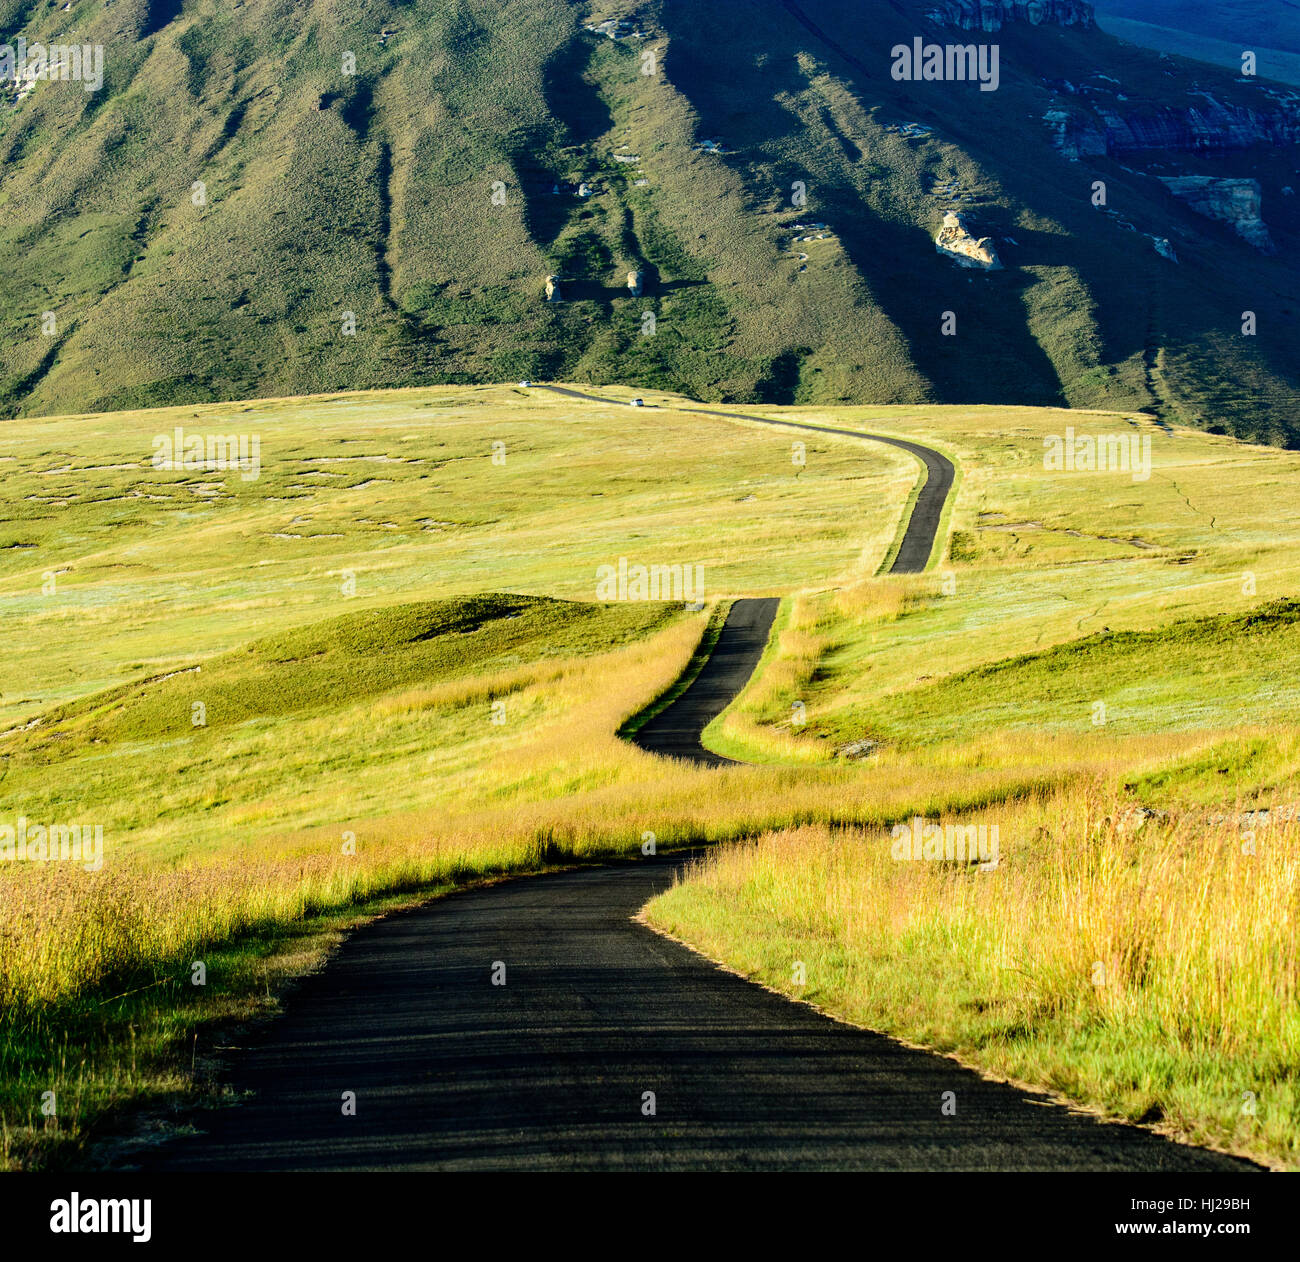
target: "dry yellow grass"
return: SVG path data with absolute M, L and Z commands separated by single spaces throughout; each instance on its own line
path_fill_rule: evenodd
M 1300 1008 L 1300 965 L 1295 948 L 1300 907 L 1300 822 L 1287 818 L 1262 825 L 1231 811 L 1218 820 L 1198 814 L 1150 816 L 1095 782 L 968 814 L 963 822 L 998 827 L 1000 862 L 992 871 L 964 863 L 897 859 L 889 832 L 806 827 L 719 849 L 692 866 L 685 880 L 648 907 L 649 922 L 781 990 L 812 1000 L 853 1021 L 955 1053 L 987 1071 L 1056 1090 L 1118 1116 L 1155 1123 L 1178 1135 L 1290 1166 L 1300 1163 Z M 806 966 L 806 986 L 794 983 L 796 960 Z
M 85 872 L 75 865 L 8 865 L 7 896 L 0 904 L 0 1002 L 12 1010 L 62 1002 L 104 987 L 129 986 L 186 971 L 195 953 L 254 932 L 271 933 L 323 911 L 346 908 L 376 895 L 636 851 L 649 831 L 661 847 L 745 838 L 766 829 L 815 823 L 882 825 L 913 813 L 969 809 L 1086 775 L 1165 765 L 1175 755 L 1195 752 L 1205 737 L 1151 736 L 1118 741 L 1099 735 L 1062 735 L 1030 748 L 995 734 L 912 754 L 883 750 L 866 763 L 814 766 L 737 766 L 714 771 L 650 756 L 614 735 L 622 724 L 676 679 L 698 642 L 706 617 L 698 614 L 616 652 L 535 664 L 421 689 L 405 689 L 341 713 L 295 719 L 292 735 L 310 747 L 351 739 L 358 724 L 370 733 L 379 765 L 422 777 L 415 805 L 363 814 L 318 809 L 311 799 L 320 790 L 285 781 L 282 796 L 291 806 L 298 795 L 332 823 L 278 831 L 269 828 L 259 801 L 235 808 L 231 820 L 250 832 L 250 843 L 230 841 L 199 856 L 178 846 L 183 833 L 117 851 L 103 872 Z M 410 738 L 399 719 L 458 721 L 435 751 L 404 756 Z M 519 721 L 504 729 L 490 729 L 470 706 L 507 694 Z M 266 745 L 261 775 L 277 774 L 274 746 Z M 355 835 L 355 854 L 342 850 L 345 835 Z
M 742 695 L 710 727 L 707 739 L 710 746 L 740 761 L 802 763 L 824 761 L 831 750 L 804 731 L 807 715 L 806 700 L 813 693 L 814 677 L 839 639 L 847 635 L 863 639 L 874 639 L 873 627 L 884 633 L 908 608 L 921 602 L 925 593 L 938 591 L 943 580 L 927 575 L 866 578 L 837 587 L 799 592 L 785 603 L 782 619 L 760 669 Z
M 634 546 L 648 555 L 702 555 L 718 593 L 789 591 L 778 636 L 752 685 L 709 734 L 711 747 L 763 764 L 707 770 L 651 758 L 616 737 L 620 725 L 679 676 L 708 617 L 693 613 L 618 651 L 597 631 L 581 655 L 513 661 L 465 679 L 421 678 L 323 707 L 253 718 L 205 742 L 142 737 L 72 754 L 65 742 L 21 784 L 10 758 L 6 789 L 27 814 L 104 819 L 115 835 L 105 872 L 7 864 L 0 907 L 0 999 L 9 1021 L 0 1099 L 10 1120 L 40 1096 L 57 1043 L 80 1100 L 64 1132 L 103 1108 L 111 1082 L 125 1099 L 179 1080 L 166 1058 L 141 1071 L 120 1032 L 157 1020 L 139 1048 L 168 1053 L 218 1007 L 219 976 L 199 1004 L 187 981 L 193 959 L 303 951 L 302 926 L 345 923 L 391 897 L 429 895 L 482 877 L 637 851 L 650 831 L 660 847 L 781 836 L 717 860 L 767 874 L 689 935 L 757 971 L 796 948 L 823 965 L 813 984 L 851 1015 L 954 1047 L 1134 1117 L 1158 1108 L 1188 1134 L 1225 1134 L 1237 1081 L 1258 1078 L 1260 1110 L 1241 1143 L 1276 1152 L 1296 1126 L 1283 1063 L 1296 1052 L 1280 952 L 1294 925 L 1294 874 L 1273 852 L 1252 868 L 1188 821 L 1133 837 L 1092 823 L 1136 800 L 1163 805 L 1250 790 L 1262 802 L 1300 780 L 1300 737 L 1281 721 L 1294 701 L 1285 627 L 1233 662 L 1249 683 L 1230 691 L 1214 640 L 1170 639 L 1163 668 L 1121 697 L 1142 724 L 1043 723 L 1017 731 L 988 721 L 1005 702 L 1005 674 L 949 699 L 930 679 L 1114 629 L 1137 631 L 1208 612 L 1246 613 L 1295 589 L 1294 456 L 1192 434 L 1161 436 L 1158 473 L 1138 497 L 1131 483 L 1044 477 L 1040 439 L 1079 415 L 1018 409 L 871 409 L 814 419 L 910 433 L 954 451 L 964 474 L 953 520 L 963 545 L 938 574 L 872 580 L 915 470 L 883 449 L 827 438 L 808 477 L 794 479 L 784 438 L 663 407 L 651 429 L 623 408 L 577 405 L 496 388 L 354 397 L 260 402 L 247 421 L 267 430 L 267 477 L 210 505 L 136 467 L 158 415 L 44 421 L 19 435 L 29 492 L 0 581 L 23 628 L 1 706 L 13 724 L 109 684 L 206 662 L 212 652 L 338 612 L 337 570 L 356 567 L 369 608 L 495 586 L 588 598 L 595 564 Z M 876 831 L 913 814 L 996 813 L 1004 823 L 1005 867 L 972 877 L 922 865 L 871 865 Z M 325 454 L 381 463 L 343 478 L 312 468 Z M 73 563 L 54 600 L 39 592 L 43 568 Z M 82 453 L 72 474 L 46 460 L 46 444 Z M 486 441 L 503 435 L 512 453 L 505 471 L 488 461 Z M 199 563 L 190 587 L 170 581 L 175 556 Z M 842 745 L 880 739 L 866 760 L 836 756 Z M 488 727 L 488 705 L 507 698 L 510 724 Z M 1105 808 L 1076 794 L 1098 781 L 1109 786 Z M 1237 936 L 1215 956 L 1205 925 Z M 1261 493 L 1281 506 L 1264 527 L 1257 511 Z M 1099 961 L 1109 990 L 1079 981 Z M 72 497 L 56 514 L 39 496 Z

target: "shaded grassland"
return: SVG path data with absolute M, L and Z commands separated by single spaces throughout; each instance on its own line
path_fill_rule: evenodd
M 168 1108 L 191 1097 L 195 1029 L 269 1012 L 284 978 L 315 965 L 343 927 L 394 903 L 505 875 L 638 852 L 650 832 L 661 849 L 806 830 L 809 848 L 766 843 L 772 878 L 697 916 L 677 892 L 676 928 L 701 946 L 775 980 L 797 935 L 755 923 L 815 894 L 819 847 L 851 852 L 851 889 L 896 911 L 869 952 L 857 938 L 842 948 L 842 975 L 815 972 L 821 1002 L 866 1021 L 854 985 L 891 996 L 918 984 L 958 890 L 972 890 L 962 932 L 991 935 L 1009 905 L 992 897 L 1040 897 L 1060 869 L 1056 845 L 1079 863 L 1077 900 L 1043 905 L 1042 917 L 1088 906 L 1114 936 L 1075 943 L 1125 980 L 1115 1014 L 1093 1021 L 1069 955 L 1050 993 L 1011 968 L 965 976 L 955 1010 L 937 982 L 889 1026 L 1125 1115 L 1164 1115 L 1187 1133 L 1282 1158 L 1296 1119 L 1281 1068 L 1295 1031 L 1282 1017 L 1294 963 L 1274 947 L 1294 923 L 1296 862 L 1291 830 L 1276 829 L 1254 886 L 1224 856 L 1230 831 L 1205 819 L 1288 800 L 1300 758 L 1289 669 L 1295 645 L 1294 455 L 1133 421 L 1155 439 L 1152 479 L 1044 471 L 1043 435 L 1131 427 L 1123 416 L 1026 409 L 881 409 L 783 413 L 933 442 L 963 465 L 949 548 L 929 575 L 876 580 L 917 471 L 890 449 L 808 434 L 808 464 L 792 466 L 789 434 L 676 411 L 667 395 L 636 412 L 492 388 L 445 388 L 240 405 L 10 424 L 0 576 L 0 627 L 6 635 L 0 819 L 103 825 L 105 865 L 5 864 L 0 914 L 4 1159 L 11 1165 L 75 1163 L 127 1104 Z M 709 771 L 649 757 L 615 735 L 673 687 L 717 616 L 676 603 L 594 604 L 595 568 L 619 558 L 703 563 L 710 599 L 788 591 L 782 625 L 752 686 L 708 736 L 713 746 L 760 763 Z M 1007 862 L 989 876 L 887 863 L 877 851 L 891 824 L 913 817 L 1002 821 Z M 179 423 L 198 432 L 252 430 L 263 437 L 261 477 L 148 469 L 151 436 Z M 1188 986 L 1184 1035 L 1160 1032 L 1188 969 L 1208 968 L 1216 933 L 1230 938 L 1212 985 Z M 1260 1101 L 1260 1132 L 1227 1128 L 1223 1091 L 1249 1078 Z M 1134 844 L 1093 825 L 1141 806 L 1173 812 Z M 1248 1008 L 1227 1012 L 1221 1044 L 1197 1034 L 1237 992 L 1261 1014 L 1254 1052 L 1239 1038 Z M 1113 910 L 1150 886 L 1184 938 Z M 830 902 L 814 933 L 834 943 L 841 915 Z M 1134 1077 L 1139 1047 L 1162 1069 Z M 39 1113 L 48 1090 L 61 1102 L 54 1118 Z M 1001 962 L 1035 938 L 1004 941 Z

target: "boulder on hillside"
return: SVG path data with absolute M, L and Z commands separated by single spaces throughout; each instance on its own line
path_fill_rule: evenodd
M 988 237 L 975 238 L 969 231 L 962 215 L 950 211 L 945 214 L 942 227 L 935 240 L 936 250 L 962 266 L 979 268 L 983 270 L 1000 270 L 1002 266 L 992 239 Z

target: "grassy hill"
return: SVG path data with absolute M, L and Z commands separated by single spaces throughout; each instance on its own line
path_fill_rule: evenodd
M 574 0 L 314 0 L 286 15 L 278 0 L 123 0 L 58 7 L 0 0 L 0 26 L 37 40 L 68 35 L 107 46 L 105 90 L 48 82 L 0 115 L 0 243 L 8 260 L 0 353 L 0 408 L 35 415 L 379 387 L 537 378 L 626 383 L 709 399 L 793 404 L 1005 402 L 1137 409 L 1270 442 L 1294 442 L 1300 206 L 1280 190 L 1298 182 L 1296 146 L 1261 146 L 1218 154 L 1152 153 L 1071 163 L 1055 151 L 1043 120 L 1058 80 L 1125 97 L 1125 111 L 1194 106 L 1207 89 L 1222 101 L 1273 109 L 1263 87 L 1120 44 L 1099 31 L 1009 24 L 1000 33 L 1002 85 L 995 93 L 959 83 L 895 83 L 889 48 L 912 39 L 966 40 L 924 19 L 925 4 L 825 0 L 812 29 L 779 0 L 617 2 L 600 12 Z M 1265 259 L 1225 226 L 1197 216 L 1151 178 L 1157 170 L 1259 177 L 1278 256 Z M 972 275 L 937 256 L 931 241 L 949 205 L 997 240 L 1006 270 Z M 583 26 L 622 13 L 645 38 L 608 38 Z M 1090 205 L 1099 178 L 1131 232 Z M 1146 233 L 1172 240 L 1179 263 L 1157 256 Z M 543 302 L 546 276 L 561 276 L 564 303 Z M 1258 336 L 1240 336 L 1242 310 L 1257 312 Z M 644 272 L 645 298 L 629 297 L 626 275 Z M 957 336 L 940 334 L 943 312 L 957 314 Z M 921 137 L 897 131 L 907 121 L 932 129 Z
M 941 575 L 814 587 L 793 597 L 771 672 L 713 725 L 718 748 L 738 756 L 824 762 L 855 741 L 875 741 L 883 751 L 941 745 L 969 751 L 1094 729 L 1093 704 L 1106 701 L 1106 732 L 1196 731 L 1275 721 L 1295 704 L 1289 680 L 1298 665 L 1294 597 L 1300 577 L 1293 556 L 1300 519 L 1285 505 L 1297 458 L 1184 428 L 1168 432 L 1150 424 L 1152 466 L 1145 482 L 1124 473 L 1043 471 L 1044 440 L 1071 425 L 1078 435 L 1141 431 L 1129 421 L 1104 415 L 985 409 L 920 410 L 891 408 L 888 428 L 940 446 L 957 460 L 963 476 Z M 1199 794 L 1269 795 L 1274 774 L 1285 782 L 1289 761 L 1272 769 L 1233 760 L 1229 781 L 1211 771 Z M 800 414 L 864 424 L 880 410 L 808 411 Z M 803 727 L 791 727 L 791 703 L 803 704 Z M 1260 516 L 1260 502 L 1279 506 Z
M 687 563 L 701 567 L 709 596 L 795 587 L 810 568 L 847 579 L 871 573 L 892 539 L 900 506 L 914 480 L 913 461 L 890 449 L 808 436 L 808 464 L 794 466 L 789 435 L 661 409 L 637 415 L 625 406 L 595 407 L 512 387 L 443 389 L 258 401 L 233 410 L 216 405 L 7 423 L 0 467 L 6 494 L 0 530 L 0 616 L 8 647 L 0 662 L 0 730 L 85 692 L 184 669 L 259 635 L 288 630 L 357 609 L 503 590 L 591 601 L 600 565 Z M 153 440 L 180 427 L 193 434 L 242 433 L 259 438 L 260 476 L 152 468 Z
M 789 432 L 682 411 L 668 394 L 634 412 L 620 388 L 605 406 L 509 387 L 448 387 L 241 403 L 181 408 L 8 421 L 0 547 L 0 824 L 100 824 L 104 864 L 0 864 L 0 1164 L 74 1164 L 122 1106 L 192 1101 L 194 1033 L 271 1011 L 277 983 L 318 961 L 342 928 L 397 902 L 550 865 L 706 842 L 730 843 L 714 876 L 673 896 L 660 922 L 781 986 L 794 951 L 810 962 L 818 1002 L 1135 1118 L 1163 1108 L 1177 1132 L 1293 1163 L 1296 1119 L 1289 931 L 1299 827 L 1282 819 L 1260 830 L 1259 867 L 1236 860 L 1239 812 L 1297 801 L 1299 510 L 1290 492 L 1300 455 L 1114 413 L 995 407 L 790 408 L 772 415 L 919 438 L 951 453 L 961 472 L 942 559 L 927 575 L 876 579 L 918 472 L 912 459 L 882 445 L 808 433 L 807 464 L 792 464 Z M 653 758 L 617 734 L 671 687 L 732 596 L 784 593 L 782 623 L 754 682 L 707 739 L 758 764 L 709 770 Z M 903 872 L 881 855 L 890 825 L 914 817 L 999 822 L 1008 860 L 1002 877 L 973 886 L 964 868 Z M 179 425 L 205 432 L 223 422 L 261 435 L 261 475 L 152 468 L 153 439 Z M 704 565 L 707 605 L 595 601 L 597 567 L 620 557 Z M 1066 429 L 1150 437 L 1151 478 L 1043 469 L 1044 439 Z M 1119 968 L 1113 1006 L 1099 1008 L 1086 976 L 1097 958 Z M 943 955 L 943 984 L 919 986 L 940 941 L 975 944 Z M 1136 845 L 1121 824 L 1150 812 L 1163 822 Z M 1259 1125 L 1238 1115 L 1241 1089 L 1259 1094 Z M 42 1091 L 65 1101 L 56 1119 L 39 1115 Z M 1164 1019 L 1182 995 L 1182 1025 Z

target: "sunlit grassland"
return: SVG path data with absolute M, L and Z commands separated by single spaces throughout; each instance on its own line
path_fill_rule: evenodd
M 648 829 L 670 844 L 803 820 L 810 808 L 841 820 L 914 798 L 908 776 L 897 776 L 866 809 L 857 791 L 833 775 L 812 796 L 795 774 L 777 775 L 758 801 L 738 779 L 721 795 L 700 772 L 658 762 L 615 738 L 617 728 L 675 681 L 709 619 L 671 605 L 594 606 L 596 567 L 619 559 L 702 565 L 710 593 L 791 585 L 813 565 L 828 576 L 871 573 L 885 552 L 915 470 L 909 459 L 845 439 L 811 440 L 812 468 L 793 464 L 788 436 L 658 409 L 652 415 L 500 389 L 446 389 L 9 424 L 0 616 L 7 641 L 0 801 L 4 819 L 103 826 L 105 869 L 7 864 L 0 980 L 7 1016 L 4 1113 L 19 1161 L 35 1140 L 38 1161 L 83 1139 L 83 1125 L 116 1103 L 168 1092 L 176 1082 L 175 1045 L 196 1018 L 232 1010 L 314 916 L 332 924 L 393 896 L 640 846 Z M 191 433 L 253 433 L 261 439 L 261 473 L 153 470 L 152 438 L 181 424 Z M 426 604 L 493 585 L 580 597 L 577 603 L 506 598 Z M 55 1077 L 70 1085 L 59 1117 L 32 1129 L 34 1103 Z M 197 954 L 229 957 L 199 1002 L 186 981 Z M 1005 792 L 998 777 L 979 772 L 954 788 L 961 803 Z
M 1237 816 L 1144 818 L 1112 787 L 1077 786 L 968 815 L 966 821 L 1000 828 L 998 867 L 895 859 L 888 832 L 807 827 L 716 850 L 689 869 L 685 879 L 647 907 L 648 922 L 768 985 L 861 1024 L 949 1053 L 991 1074 L 1048 1088 L 1111 1115 L 1291 1168 L 1300 1163 L 1300 1015 L 1295 937 L 1300 907 L 1300 827 L 1294 819 L 1244 825 Z
M 928 744 L 1002 730 L 1083 730 L 1099 722 L 1112 733 L 1229 728 L 1251 723 L 1293 722 L 1300 714 L 1292 681 L 1300 661 L 1300 633 L 1288 598 L 1300 589 L 1300 512 L 1293 490 L 1300 464 L 1296 456 L 1185 430 L 1171 432 L 1117 415 L 1005 409 L 950 409 L 923 416 L 903 408 L 796 415 L 930 440 L 960 460 L 963 472 L 947 555 L 930 575 L 804 588 L 793 596 L 767 668 L 709 734 L 713 747 L 736 756 L 821 761 L 850 742 Z M 1126 473 L 1044 471 L 1043 436 L 1064 433 L 1067 425 L 1081 434 L 1131 433 L 1152 438 L 1152 475 L 1139 483 Z M 1245 780 L 1218 786 L 1215 793 L 1247 791 Z
M 931 441 L 961 463 L 951 540 L 926 576 L 878 578 L 919 467 L 889 447 L 695 415 L 655 392 L 634 412 L 616 387 L 607 407 L 509 387 L 443 388 L 6 423 L 0 553 L 0 818 L 104 825 L 105 868 L 7 864 L 0 908 L 0 998 L 7 1012 L 0 1095 L 10 1163 L 70 1160 L 116 1104 L 175 1100 L 189 1088 L 179 1057 L 198 1022 L 267 1007 L 273 978 L 309 966 L 342 925 L 389 905 L 484 879 L 639 851 L 648 832 L 660 847 L 748 841 L 768 829 L 878 830 L 908 816 L 1061 809 L 1060 837 L 1073 837 L 1085 786 L 1104 785 L 1108 803 L 1271 803 L 1296 785 L 1296 624 L 1296 456 L 1193 433 L 1153 430 L 1153 478 L 1043 471 L 1043 434 L 1128 427 L 1124 416 L 1028 409 L 857 409 L 771 413 Z M 783 593 L 782 621 L 751 687 L 708 734 L 712 746 L 760 764 L 708 770 L 650 757 L 615 735 L 674 684 L 697 650 L 717 607 L 594 602 L 597 566 L 630 561 L 702 565 L 708 598 Z M 262 476 L 151 469 L 152 438 L 178 424 L 195 433 L 258 433 Z M 761 905 L 741 898 L 716 934 L 744 933 Z M 35 1111 L 52 1080 L 72 1106 L 46 1122 Z M 189 983 L 192 962 L 211 965 L 203 997 Z M 1281 922 L 1276 901 L 1255 907 L 1271 934 Z M 1083 1098 L 1098 1088 L 1084 1075 L 1060 1087 Z M 807 442 L 807 465 L 792 463 L 794 439 Z
M 805 823 L 883 823 L 914 811 L 970 808 L 1121 765 L 1162 770 L 1176 753 L 1201 749 L 1201 738 L 1145 738 L 1119 743 L 1096 735 L 1060 739 L 1050 753 L 988 742 L 884 757 L 852 767 L 735 767 L 716 772 L 647 755 L 614 735 L 631 716 L 673 684 L 705 631 L 708 616 L 654 603 L 607 606 L 517 597 L 474 597 L 348 616 L 248 646 L 191 674 L 111 691 L 50 712 L 47 724 L 6 738 L 6 807 L 32 821 L 101 822 L 105 833 L 103 871 L 82 872 L 77 864 L 10 866 L 0 993 L 11 1010 L 70 999 L 138 977 L 170 956 L 166 942 L 223 941 L 243 926 L 291 921 L 307 907 L 345 905 L 359 896 L 467 873 L 506 870 L 638 848 L 648 830 L 665 846 L 743 838 L 762 828 Z M 133 913 L 105 915 L 100 898 L 133 900 Z M 205 694 L 207 727 L 191 727 L 192 706 Z
M 117 1104 L 174 1101 L 189 1088 L 179 1060 L 200 1020 L 242 1018 L 269 1005 L 270 980 L 311 965 L 341 925 L 401 897 L 427 896 L 480 879 L 639 852 L 649 832 L 661 848 L 741 839 L 767 828 L 811 823 L 883 825 L 910 812 L 969 810 L 1095 771 L 1118 756 L 1111 743 L 1064 748 L 1048 770 L 1021 749 L 926 767 L 898 758 L 859 768 L 736 767 L 718 773 L 651 757 L 613 735 L 627 719 L 673 683 L 699 641 L 708 617 L 655 605 L 607 606 L 504 597 L 467 599 L 352 616 L 264 641 L 205 664 L 205 670 L 99 694 L 50 713 L 48 724 L 7 738 L 6 808 L 31 818 L 104 823 L 104 868 L 88 873 L 75 864 L 11 865 L 0 910 L 0 1002 L 5 1014 L 0 1070 L 6 1161 L 29 1164 L 76 1160 L 81 1145 Z M 183 730 L 204 673 L 211 703 L 209 729 Z M 1169 748 L 1151 742 L 1119 752 L 1126 764 L 1165 765 Z M 57 1118 L 40 1118 L 37 1103 L 51 1089 L 64 1101 Z M 250 717 L 240 681 L 263 698 L 266 716 Z M 190 982 L 196 959 L 209 967 L 201 1000 Z M 337 677 L 337 696 L 320 685 Z
M 709 595 L 789 589 L 811 572 L 827 577 L 871 574 L 887 547 L 916 468 L 908 456 L 844 439 L 811 439 L 807 467 L 794 465 L 789 435 L 661 409 L 640 414 L 504 387 L 442 388 L 7 422 L 0 468 L 4 489 L 0 537 L 0 728 L 32 718 L 44 706 L 120 682 L 184 668 L 253 637 L 341 613 L 349 574 L 356 603 L 367 607 L 490 590 L 594 599 L 597 567 L 618 562 L 699 564 Z M 180 426 L 191 434 L 242 433 L 261 439 L 261 476 L 152 468 L 153 438 Z
M 813 826 L 719 848 L 648 910 L 649 921 L 744 973 L 841 1015 L 1118 1116 L 1278 1164 L 1296 1166 L 1300 1116 L 1295 937 L 1300 895 L 1300 734 L 1296 457 L 1189 432 L 1154 432 L 1152 478 L 1043 470 L 1044 434 L 1115 432 L 1128 424 L 1118 416 L 965 410 L 920 415 L 876 408 L 857 415 L 862 427 L 927 439 L 959 459 L 964 473 L 946 556 L 933 573 L 806 588 L 787 599 L 761 673 L 705 737 L 719 752 L 770 764 L 912 766 L 920 778 L 1016 757 L 1058 770 L 1085 748 L 1097 755 L 1054 790 L 960 816 L 967 823 L 1000 825 L 1002 860 L 995 871 L 891 858 L 889 833 Z M 1242 813 L 1262 806 L 1275 812 L 1265 824 Z M 794 985 L 796 960 L 806 965 L 808 984 Z M 808 416 L 842 424 L 852 412 Z

